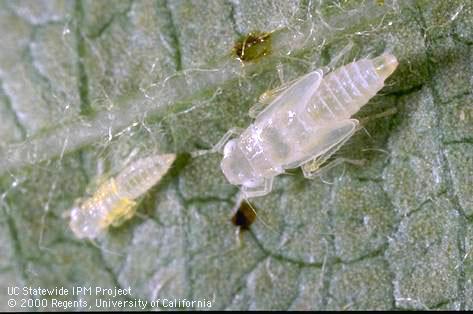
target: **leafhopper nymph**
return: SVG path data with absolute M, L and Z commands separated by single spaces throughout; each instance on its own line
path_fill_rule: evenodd
M 255 121 L 246 129 L 231 129 L 216 146 L 214 150 L 223 150 L 224 157 L 221 163 L 221 168 L 228 181 L 232 184 L 240 186 L 245 198 L 267 195 L 271 190 L 274 177 L 289 169 L 301 166 L 305 177 L 312 178 L 319 173 L 321 166 L 355 133 L 360 121 L 350 118 L 383 88 L 385 79 L 394 72 L 398 64 L 397 58 L 388 52 L 372 59 L 362 59 L 339 68 L 325 75 L 320 69 L 309 73 L 293 82 L 278 89 L 276 94 L 269 97 L 265 96 L 265 101 L 269 102 L 268 106 L 256 116 Z M 238 134 L 238 138 L 230 139 L 233 134 Z
M 75 235 L 79 238 L 95 238 L 106 230 L 111 225 L 119 225 L 133 216 L 135 212 L 137 205 L 136 199 L 143 195 L 163 177 L 166 173 L 175 159 L 175 154 L 164 154 L 143 158 L 133 162 L 127 166 L 114 177 L 107 180 L 100 185 L 92 196 L 86 199 L 77 206 L 73 208 L 70 214 L 70 226 Z

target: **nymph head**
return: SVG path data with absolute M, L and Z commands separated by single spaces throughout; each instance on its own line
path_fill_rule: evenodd
M 222 171 L 229 182 L 234 185 L 239 185 L 250 188 L 257 186 L 261 184 L 261 180 L 255 172 L 239 147 L 237 139 L 232 139 L 225 145 L 224 150 L 224 156 L 221 162 L 221 167 Z

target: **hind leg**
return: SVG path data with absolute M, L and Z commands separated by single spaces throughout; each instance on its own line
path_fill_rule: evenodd
M 313 160 L 307 164 L 303 165 L 302 170 L 305 178 L 312 179 L 323 174 L 325 172 L 343 163 L 347 163 L 359 166 L 365 165 L 365 160 L 356 160 L 344 158 L 337 158 L 320 168 L 321 164 L 317 164 L 316 160 Z
M 251 198 L 263 196 L 268 194 L 272 191 L 272 187 L 274 178 L 264 178 L 262 184 L 254 187 L 249 187 L 243 186 L 241 189 L 242 193 L 244 194 L 245 198 Z
M 348 163 L 360 166 L 364 164 L 365 160 L 356 160 L 345 158 L 337 158 L 321 167 L 344 143 L 357 131 L 364 128 L 364 125 L 370 121 L 392 115 L 397 112 L 397 108 L 390 108 L 390 109 L 374 115 L 360 119 L 360 123 L 356 122 L 353 129 L 349 128 L 343 132 L 335 132 L 340 134 L 334 137 L 330 140 L 335 144 L 328 150 L 302 165 L 302 170 L 305 177 L 309 179 L 312 179 L 318 176 L 324 172 L 343 163 Z M 353 119 L 347 121 L 356 121 Z M 333 130 L 337 131 L 337 129 Z
M 333 161 L 323 168 L 320 167 L 337 151 L 348 141 L 357 129 L 358 121 L 354 119 L 347 119 L 349 120 L 340 121 L 337 125 L 330 129 L 325 131 L 324 135 L 320 142 L 316 155 L 311 159 L 303 163 L 301 167 L 305 177 L 311 179 L 320 174 L 321 170 L 329 166 L 332 168 L 344 161 L 348 161 L 348 159 L 341 159 Z

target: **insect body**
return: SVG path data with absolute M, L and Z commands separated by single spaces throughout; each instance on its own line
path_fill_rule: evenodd
M 352 136 L 358 125 L 358 120 L 349 118 L 373 97 L 384 85 L 384 80 L 393 73 L 399 63 L 393 55 L 386 53 L 373 59 L 362 59 L 339 68 L 325 76 L 321 70 L 311 72 L 299 79 L 279 93 L 263 111 L 257 116 L 255 121 L 235 139 L 228 141 L 224 147 L 221 169 L 230 183 L 240 186 L 246 197 L 253 197 L 265 195 L 271 191 L 273 178 L 288 169 L 301 166 L 306 177 L 313 177 L 319 167 L 323 163 Z
M 115 177 L 108 180 L 101 184 L 93 195 L 78 206 L 72 209 L 71 214 L 70 226 L 72 230 L 78 238 L 95 238 L 110 225 L 118 225 L 133 216 L 137 205 L 136 199 L 142 195 L 158 182 L 170 167 L 175 158 L 175 154 L 167 154 L 148 157 L 137 160 L 126 167 Z

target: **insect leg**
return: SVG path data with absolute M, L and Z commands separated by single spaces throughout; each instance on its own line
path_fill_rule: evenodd
M 394 108 L 390 108 L 380 113 L 367 116 L 360 119 L 360 124 L 358 127 L 358 128 L 362 128 L 363 126 L 364 125 L 373 120 L 396 114 L 397 112 L 397 108 L 393 107 Z
M 321 168 L 319 168 L 320 164 L 312 165 L 316 169 L 312 171 L 302 168 L 305 177 L 309 179 L 312 179 L 316 177 L 321 175 L 331 169 L 343 163 L 349 163 L 354 165 L 361 166 L 365 163 L 365 160 L 354 160 L 340 157 L 335 159 L 327 164 Z M 309 164 L 308 167 L 309 169 Z
M 335 57 L 333 57 L 329 64 L 325 67 L 328 68 L 325 70 L 330 71 L 331 71 L 336 68 L 340 60 L 341 59 L 347 56 L 352 50 L 354 46 L 354 45 L 353 41 L 349 40 L 351 41 L 344 47 L 341 50 Z
M 206 149 L 200 150 L 195 151 L 191 153 L 191 156 L 195 158 L 209 153 L 223 153 L 223 149 L 226 143 L 233 137 L 241 134 L 245 130 L 242 128 L 234 127 L 230 129 L 229 129 L 215 145 L 209 150 Z
M 272 186 L 274 178 L 264 178 L 263 184 L 260 185 L 253 188 L 249 188 L 244 186 L 242 187 L 242 191 L 246 199 L 247 198 L 251 198 L 263 196 L 270 193 L 272 189 Z
M 301 166 L 304 176 L 309 179 L 312 179 L 318 175 L 324 169 L 319 167 L 326 162 L 335 152 L 339 150 L 354 133 L 356 130 L 359 122 L 355 119 L 349 119 L 344 121 L 339 125 L 331 130 L 326 139 L 333 143 L 321 154 L 310 160 L 306 162 Z M 333 167 L 340 163 L 343 160 L 341 160 L 333 164 L 329 163 L 327 166 Z M 340 130 L 344 130 L 344 132 L 340 132 Z
M 249 116 L 254 119 L 276 98 L 286 90 L 299 79 L 299 78 L 285 83 L 275 88 L 265 92 L 262 94 L 260 96 L 257 103 L 250 107 L 249 112 Z
M 260 104 L 265 105 L 267 105 L 279 95 L 283 92 L 289 87 L 296 82 L 299 78 L 292 80 L 272 89 L 261 94 L 258 100 Z
M 115 227 L 120 226 L 124 222 L 129 219 L 133 216 L 137 208 L 137 204 L 135 201 L 128 199 L 124 198 L 119 200 L 117 204 L 114 207 L 107 215 L 103 220 L 104 227 L 111 225 Z
M 371 135 L 365 127 L 365 125 L 369 123 L 370 121 L 388 116 L 392 115 L 397 113 L 397 108 L 390 108 L 380 113 L 367 116 L 360 119 L 360 123 L 357 127 L 357 131 L 361 129 L 363 129 L 367 135 L 371 138 Z
M 251 106 L 248 113 L 248 115 L 253 119 L 255 119 L 266 107 L 269 103 L 265 103 L 260 101 Z M 272 97 L 271 100 L 273 99 Z
M 229 129 L 219 141 L 215 144 L 211 150 L 211 152 L 218 152 L 222 153 L 225 145 L 232 137 L 239 135 L 244 132 L 244 129 L 236 127 L 232 127 L 234 128 Z

